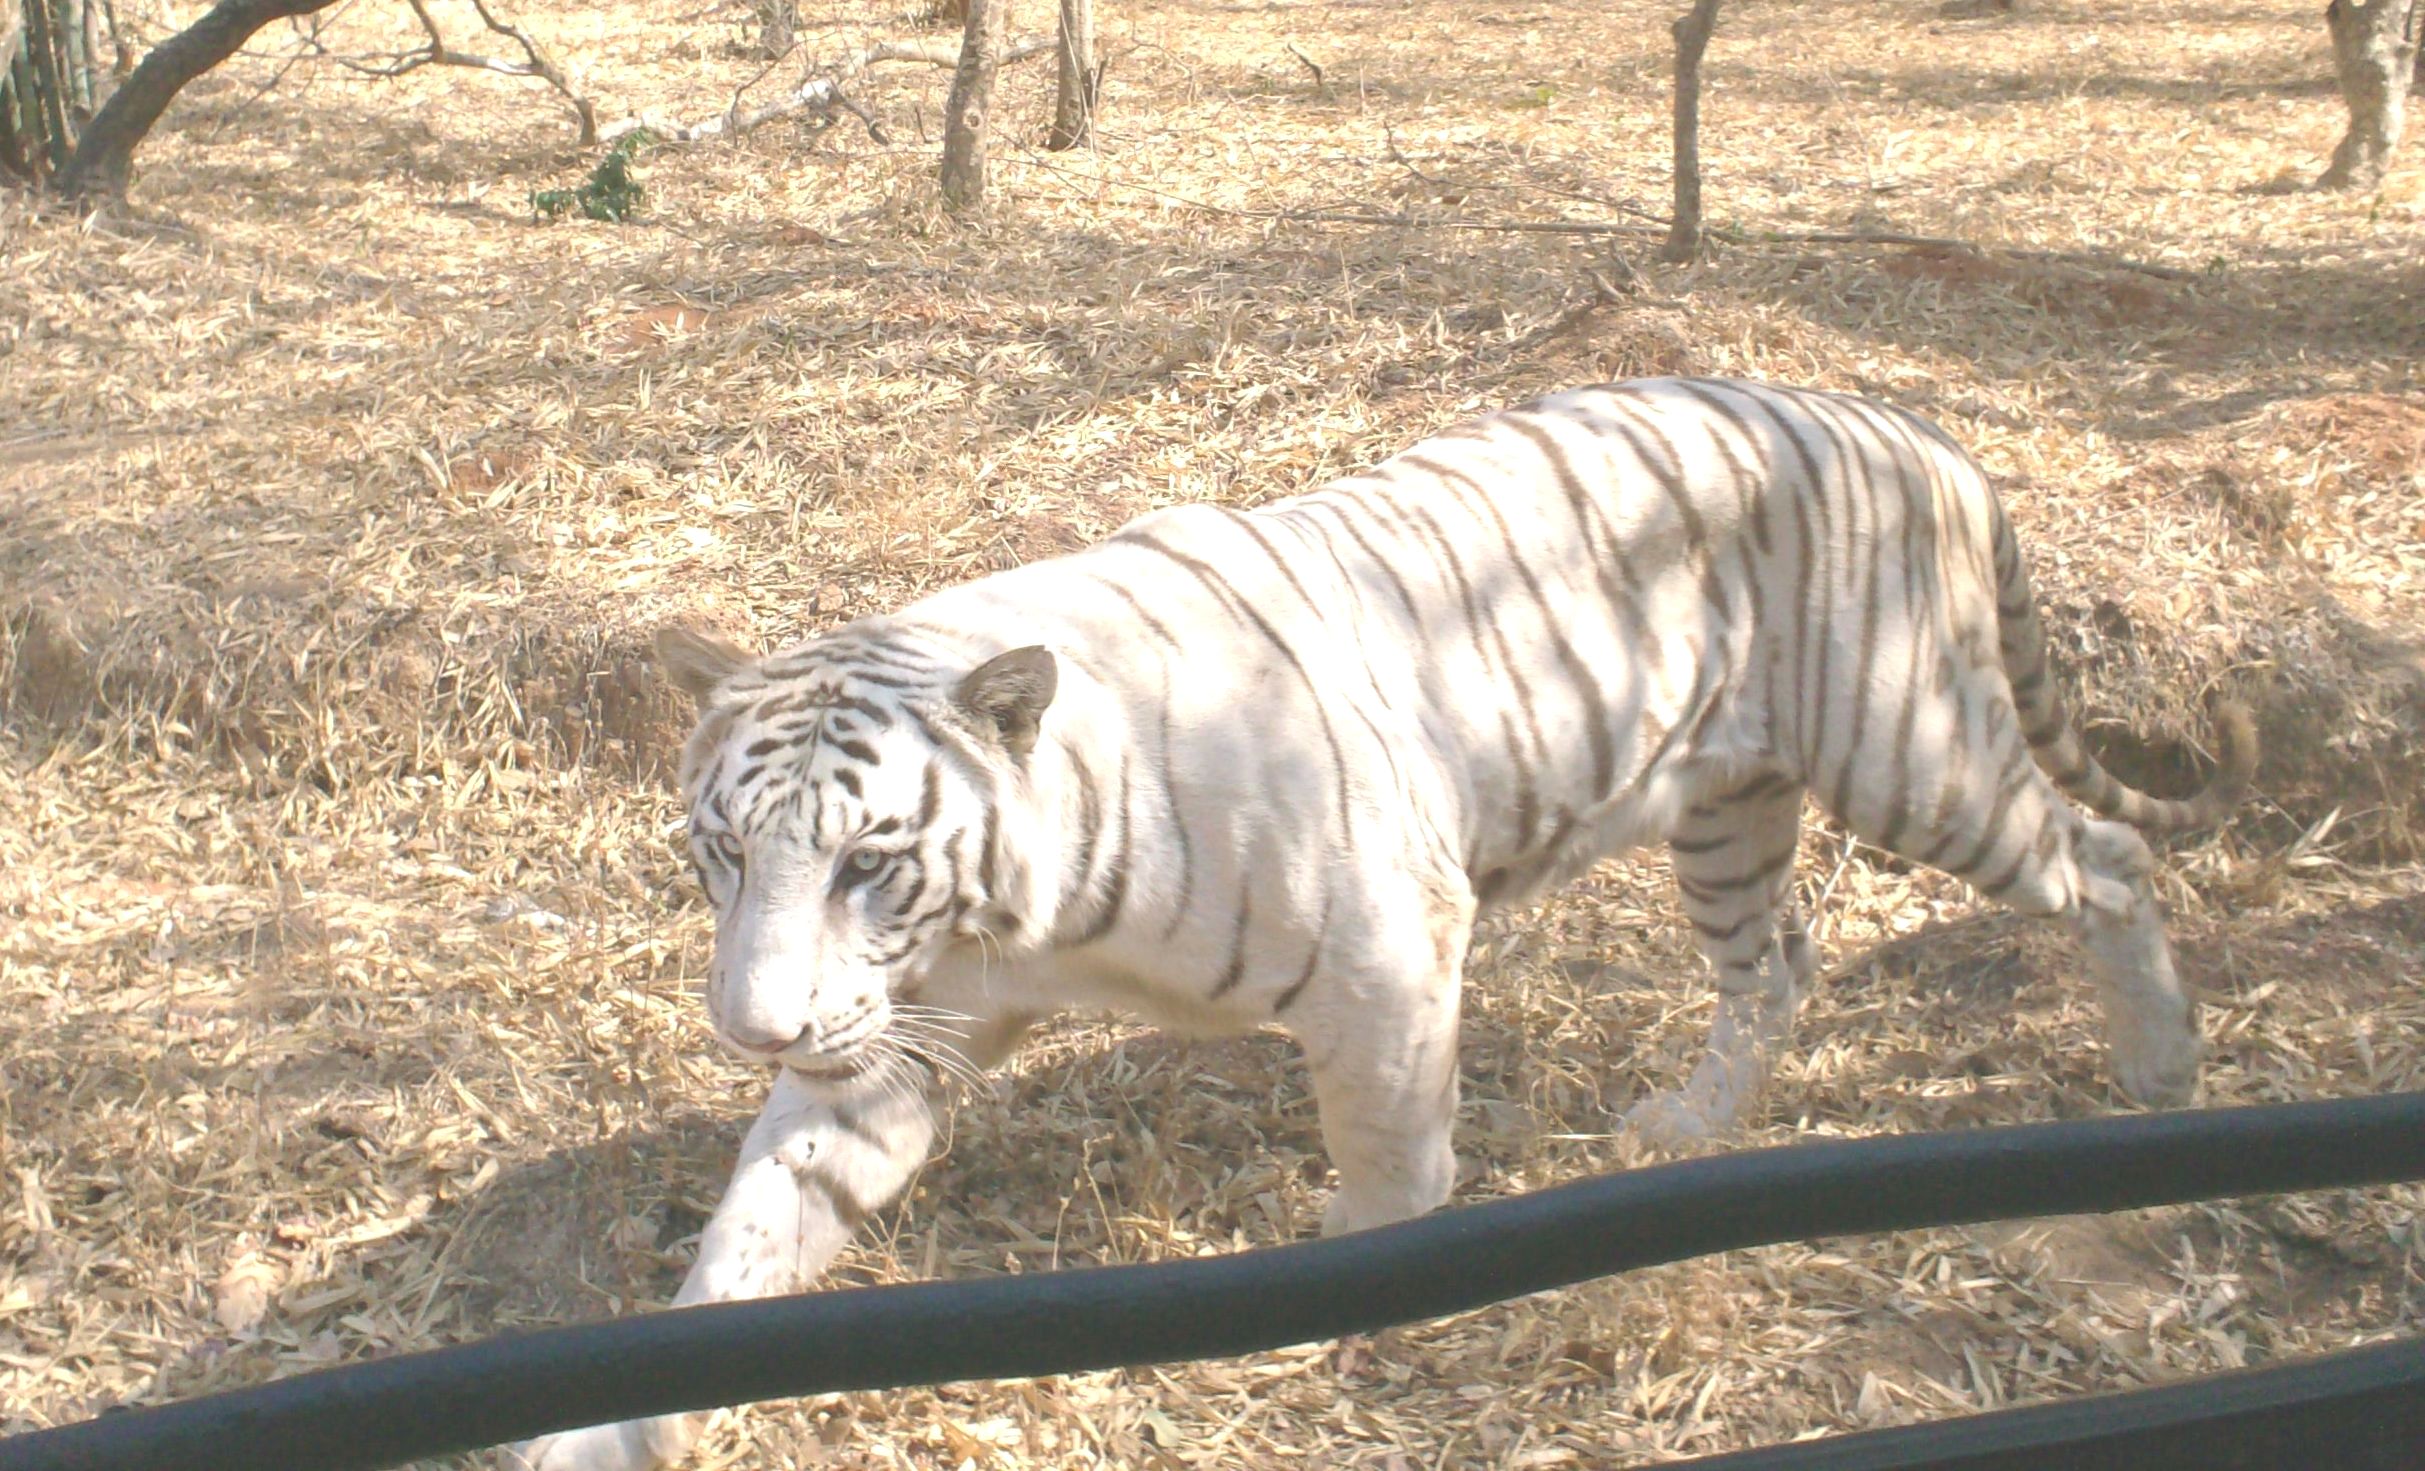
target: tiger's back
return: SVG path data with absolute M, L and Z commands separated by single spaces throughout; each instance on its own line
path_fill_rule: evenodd
M 1070 650 L 1141 719 L 1138 744 L 1178 752 L 1144 779 L 1178 784 L 1169 807 L 1229 826 L 1242 795 L 1279 845 L 1432 839 L 1485 905 L 1524 899 L 1608 853 L 1665 837 L 1698 796 L 1770 772 L 1816 788 L 1831 808 L 1864 815 L 1892 846 L 1950 798 L 1951 770 L 1920 792 L 1929 752 L 1995 745 L 2004 763 L 2062 721 L 2059 705 L 2011 715 L 2016 680 L 2051 702 L 2016 545 L 1991 489 L 1970 456 L 1926 421 L 1864 399 L 1736 382 L 1657 380 L 1569 392 L 1457 426 L 1366 471 L 1247 513 L 1200 505 L 1148 514 L 1099 546 L 942 593 L 902 614 L 975 649 L 1029 638 Z M 2210 818 L 2212 803 L 2189 814 L 2160 805 L 2131 815 L 2150 826 Z M 1257 804 L 1236 786 L 1245 772 L 1287 800 Z M 2000 601 L 2026 626 L 2005 628 Z

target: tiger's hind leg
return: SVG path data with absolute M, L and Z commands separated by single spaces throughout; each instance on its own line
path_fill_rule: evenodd
M 1903 857 L 1959 877 L 1986 896 L 2029 916 L 2064 919 L 2081 941 L 2100 993 L 2116 1082 L 2128 1097 L 2150 1107 L 2174 1107 L 2191 1101 L 2205 1049 L 2197 1027 L 2195 1003 L 2176 973 L 2152 884 L 2153 856 L 2136 828 L 2082 816 L 2034 763 L 2002 684 L 1973 693 L 1973 725 L 1932 752 L 1906 751 L 1913 780 L 1908 787 L 1853 780 L 1856 763 L 1848 759 L 1835 794 L 1819 789 L 1826 806 L 1863 838 Z M 1962 712 L 1947 708 L 1944 719 L 1959 720 Z
M 2205 1053 L 2194 1000 L 2177 976 L 2150 879 L 2155 859 L 2137 830 L 2116 822 L 2082 820 L 2074 851 L 2083 879 L 2073 920 L 2101 991 L 2115 1078 L 2125 1095 L 2153 1108 L 2181 1106 L 2192 1102 Z
M 1671 1145 L 1723 1134 L 1747 1121 L 1791 1032 L 1796 1007 L 1815 970 L 1815 957 L 1792 892 L 1803 787 L 1788 777 L 1772 774 L 1757 778 L 1732 793 L 1691 807 L 1670 840 L 1673 869 L 1700 948 L 1716 975 L 1719 1001 L 1706 1052 L 1682 1087 L 1648 1096 L 1625 1114 L 1626 1123 L 1651 1141 Z

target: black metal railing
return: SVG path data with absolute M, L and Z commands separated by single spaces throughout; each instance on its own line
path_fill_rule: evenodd
M 2425 1092 L 2387 1096 L 1791 1145 L 1629 1171 L 1347 1237 L 1181 1262 L 837 1291 L 668 1311 L 373 1361 L 0 1440 L 0 1471 L 364 1471 L 592 1423 L 819 1393 L 1050 1374 L 1250 1353 L 1454 1313 L 1588 1279 L 1727 1250 L 1817 1238 L 2425 1178 Z M 2404 1471 L 2425 1467 L 2425 1342 L 2398 1342 L 2279 1368 L 1705 1460 L 1706 1471 L 1866 1471 L 1997 1468 Z

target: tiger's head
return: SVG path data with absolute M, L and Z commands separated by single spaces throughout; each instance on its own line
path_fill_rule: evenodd
M 1054 656 L 1040 645 L 1013 649 L 975 665 L 937 654 L 871 619 L 769 659 L 690 628 L 663 629 L 656 643 L 665 672 L 698 703 L 700 718 L 681 759 L 691 859 L 717 919 L 706 1006 L 717 1036 L 738 1055 L 830 1081 L 857 1076 L 917 1048 L 897 1003 L 948 950 L 984 935 L 1020 879 L 1000 815 L 1003 791 L 1032 753 L 1058 681 Z

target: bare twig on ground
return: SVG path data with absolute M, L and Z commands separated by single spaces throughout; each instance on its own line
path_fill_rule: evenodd
M 1527 351 L 1573 328 L 1604 306 L 1624 304 L 1625 295 L 1598 271 L 1587 268 L 1584 273 L 1590 289 L 1566 305 L 1551 317 L 1508 344 L 1511 352 Z
M 1295 42 L 1288 42 L 1285 49 L 1312 75 L 1317 91 L 1327 92 L 1324 68 L 1303 51 Z
M 1612 267 L 1621 279 L 1621 284 L 1609 285 L 1607 289 L 1619 295 L 1632 297 L 1645 295 L 1649 289 L 1649 284 L 1638 268 L 1612 244 L 1607 252 Z
M 958 63 L 958 46 L 941 40 L 902 40 L 876 43 L 816 71 L 799 86 L 765 106 L 744 112 L 736 105 L 723 113 L 684 125 L 641 115 L 616 121 L 601 128 L 599 136 L 609 142 L 643 127 L 666 142 L 694 142 L 725 135 L 740 136 L 778 118 L 801 112 L 840 108 L 862 119 L 878 143 L 890 143 L 864 107 L 844 96 L 842 85 L 882 62 L 919 62 L 950 68 Z M 1005 65 L 1053 50 L 1055 43 L 1050 36 L 1031 36 L 1006 47 L 999 60 Z
M 862 123 L 872 141 L 880 145 L 890 146 L 893 141 L 892 137 L 868 108 L 851 97 L 837 85 L 832 89 L 831 98 L 833 106 L 854 116 Z
M 1664 234 L 1659 227 L 1631 222 L 1551 220 L 1547 221 L 1507 221 L 1452 219 L 1431 220 L 1409 215 L 1319 210 L 1265 211 L 1221 211 L 1249 218 L 1269 218 L 1295 223 L 1341 224 L 1383 228 L 1432 228 L 1487 233 L 1537 234 L 1586 236 Z
M 1405 155 L 1398 145 L 1393 128 L 1385 123 L 1384 128 L 1385 152 L 1388 159 L 1398 164 L 1417 180 L 1436 189 L 1446 189 L 1454 187 L 1453 181 L 1445 177 L 1426 174 Z
M 767 57 L 764 64 L 747 79 L 735 87 L 727 113 L 737 112 L 744 98 L 799 47 L 795 40 L 780 53 Z

